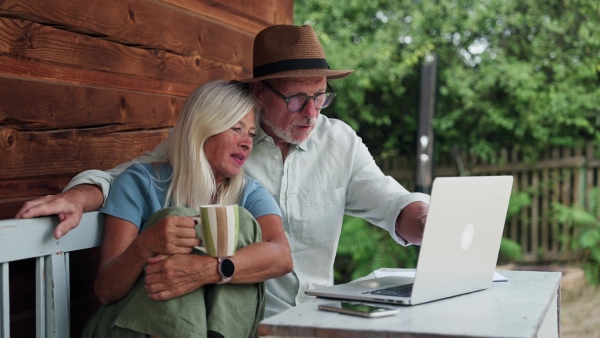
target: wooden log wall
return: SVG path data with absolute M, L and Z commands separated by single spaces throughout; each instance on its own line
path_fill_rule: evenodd
M 89 169 L 109 169 L 152 149 L 167 136 L 187 95 L 199 85 L 211 80 L 245 78 L 251 76 L 253 38 L 262 29 L 272 24 L 293 23 L 293 0 L 218 0 L 85 0 L 0 0 L 0 219 L 12 218 L 24 201 L 41 196 L 58 193 L 76 173 Z M 79 254 L 71 253 L 72 299 L 72 334 L 77 337 L 85 321 L 98 305 L 90 290 L 97 266 L 97 249 Z M 10 265 L 12 336 L 34 336 L 32 293 L 34 289 L 28 277 L 30 262 Z

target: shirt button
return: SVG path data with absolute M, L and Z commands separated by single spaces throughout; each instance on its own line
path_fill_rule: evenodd
M 273 158 L 274 160 L 278 160 L 279 158 L 279 156 L 274 156 Z

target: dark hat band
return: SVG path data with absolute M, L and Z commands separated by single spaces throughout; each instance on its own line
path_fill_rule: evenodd
M 253 77 L 256 78 L 276 73 L 293 70 L 310 69 L 329 69 L 328 65 L 325 59 L 318 58 L 314 59 L 297 59 L 285 60 L 272 63 L 253 68 Z

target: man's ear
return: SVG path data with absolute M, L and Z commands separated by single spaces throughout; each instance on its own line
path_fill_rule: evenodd
M 254 82 L 250 84 L 250 89 L 252 93 L 257 100 L 257 109 L 261 112 L 263 111 L 264 103 L 264 98 L 265 86 L 260 82 Z

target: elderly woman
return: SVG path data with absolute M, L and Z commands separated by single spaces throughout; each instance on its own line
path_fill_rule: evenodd
M 174 128 L 167 159 L 160 163 L 134 165 L 117 177 L 102 211 L 106 217 L 100 265 L 94 286 L 97 297 L 104 304 L 86 326 L 83 336 L 111 337 L 139 337 L 154 336 L 177 337 L 256 337 L 256 326 L 264 313 L 264 280 L 286 274 L 293 269 L 289 245 L 283 230 L 280 209 L 273 198 L 259 182 L 243 174 L 242 167 L 251 152 L 256 129 L 255 100 L 245 85 L 217 81 L 203 85 L 190 94 Z M 193 252 L 193 247 L 200 244 L 191 216 L 197 215 L 200 206 L 206 204 L 239 204 L 240 208 L 240 229 L 237 253 L 225 260 Z

